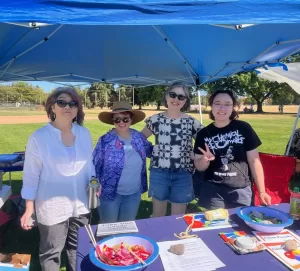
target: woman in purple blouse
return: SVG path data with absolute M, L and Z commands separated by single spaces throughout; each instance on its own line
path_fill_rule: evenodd
M 137 214 L 141 198 L 141 194 L 147 191 L 146 157 L 150 157 L 152 150 L 152 144 L 146 139 L 142 133 L 130 128 L 130 125 L 135 124 L 141 121 L 145 118 L 145 112 L 134 110 L 128 102 L 120 101 L 114 103 L 113 107 L 111 112 L 102 112 L 98 115 L 100 121 L 107 124 L 112 124 L 116 127 L 100 137 L 93 153 L 93 162 L 95 166 L 96 174 L 101 183 L 102 187 L 99 210 L 100 218 L 101 223 L 108 223 L 134 220 Z

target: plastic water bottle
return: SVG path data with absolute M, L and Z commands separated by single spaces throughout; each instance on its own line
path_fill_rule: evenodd
M 295 220 L 299 220 L 300 218 L 300 197 L 299 188 L 295 186 L 293 191 L 289 191 L 291 192 L 290 201 L 290 214 L 293 218 Z
M 89 207 L 90 209 L 94 209 L 98 207 L 99 205 L 99 198 L 97 194 L 99 190 L 100 186 L 100 184 L 96 177 L 93 176 L 89 184 Z

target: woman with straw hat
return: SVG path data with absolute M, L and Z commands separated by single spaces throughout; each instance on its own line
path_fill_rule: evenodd
M 138 210 L 141 197 L 141 194 L 147 191 L 146 157 L 150 157 L 152 150 L 152 145 L 145 137 L 142 133 L 129 127 L 141 121 L 145 118 L 145 113 L 138 110 L 133 110 L 131 105 L 127 102 L 123 101 L 114 102 L 111 112 L 101 112 L 99 115 L 99 120 L 104 123 L 114 125 L 114 128 L 104 135 L 100 137 L 93 153 L 93 161 L 95 166 L 96 174 L 102 185 L 102 192 L 100 198 L 99 214 L 101 223 L 107 223 L 134 220 Z

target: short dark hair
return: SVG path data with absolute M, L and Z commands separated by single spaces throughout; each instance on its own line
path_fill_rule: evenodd
M 184 105 L 181 109 L 181 111 L 189 111 L 190 109 L 190 97 L 189 88 L 182 82 L 174 82 L 168 87 L 164 93 L 162 102 L 165 107 L 168 108 L 166 97 L 168 94 L 170 92 L 175 88 L 179 87 L 183 89 L 184 92 L 186 97 L 187 97 L 186 101 Z
M 58 87 L 50 94 L 47 100 L 45 105 L 45 109 L 47 113 L 48 118 L 52 121 L 54 121 L 56 117 L 52 109 L 52 107 L 56 102 L 57 98 L 62 94 L 66 94 L 70 96 L 78 105 L 78 109 L 77 116 L 71 121 L 76 123 L 80 125 L 84 124 L 83 123 L 84 117 L 83 107 L 82 103 L 81 98 L 74 88 L 72 87 Z
M 220 89 L 215 91 L 210 95 L 210 96 L 208 100 L 208 105 L 212 107 L 213 103 L 213 102 L 215 98 L 218 94 L 227 94 L 231 97 L 233 104 L 233 109 L 232 113 L 229 118 L 230 120 L 234 120 L 239 118 L 239 116 L 235 108 L 239 109 L 239 106 L 236 95 L 234 93 L 232 90 L 228 90 Z M 209 113 L 209 117 L 211 120 L 215 120 L 215 119 L 212 113 L 212 109 Z

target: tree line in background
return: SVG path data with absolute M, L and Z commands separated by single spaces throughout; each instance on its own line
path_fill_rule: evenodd
M 37 86 L 32 86 L 31 84 L 23 82 L 15 82 L 17 83 L 13 83 L 10 85 L 0 85 L 0 103 L 16 103 L 16 102 L 21 104 L 24 103 L 43 104 L 48 95 L 49 94 L 45 93 L 43 89 Z
M 257 113 L 263 113 L 262 104 L 270 105 L 273 104 L 279 105 L 300 104 L 300 95 L 295 92 L 288 84 L 284 83 L 273 82 L 259 78 L 255 72 L 248 72 L 238 74 L 210 83 L 206 84 L 200 87 L 208 94 L 201 96 L 201 101 L 203 105 L 207 106 L 207 98 L 214 90 L 221 89 L 231 89 L 238 95 L 240 104 L 247 105 L 257 105 Z M 116 85 L 103 83 L 93 83 L 87 89 L 75 88 L 83 100 L 85 107 L 89 108 L 100 107 L 111 107 L 114 102 L 120 100 L 126 100 L 139 106 L 140 110 L 144 105 L 155 104 L 159 110 L 162 103 L 162 98 L 167 86 L 157 86 L 139 87 L 125 86 L 121 85 L 116 88 Z M 44 104 L 48 95 L 42 88 L 23 82 L 19 82 L 9 85 L 0 85 L 0 103 L 10 102 Z M 194 88 L 190 88 L 192 104 L 198 104 L 197 90 Z M 286 59 L 285 62 L 293 62 L 300 61 L 300 53 Z

